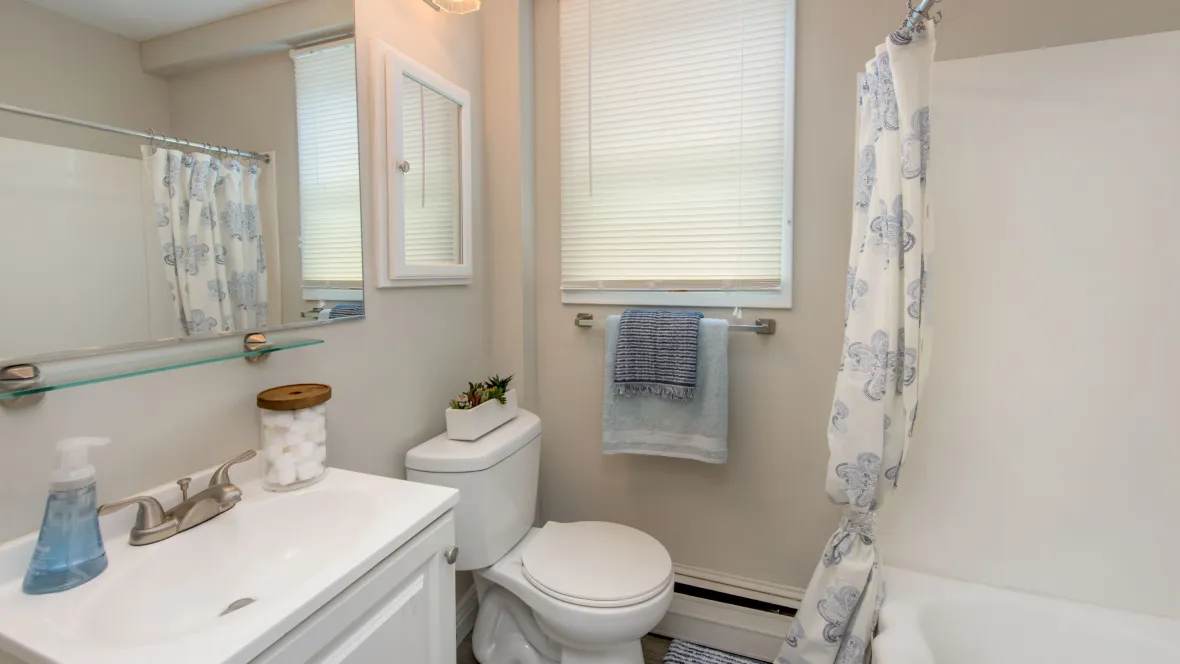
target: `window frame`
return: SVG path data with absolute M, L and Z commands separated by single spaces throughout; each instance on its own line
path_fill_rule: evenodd
M 793 305 L 793 258 L 795 142 L 796 32 L 797 0 L 786 0 L 786 31 L 783 121 L 783 210 L 780 264 L 780 288 L 775 290 L 683 290 L 661 289 L 642 290 L 636 289 L 569 289 L 559 286 L 562 304 L 697 307 L 742 307 L 776 309 L 790 309 Z M 563 266 L 559 274 L 565 274 Z
M 340 280 L 329 282 L 305 279 L 303 273 L 303 235 L 302 198 L 300 202 L 300 287 L 302 299 L 307 300 L 363 301 L 365 264 L 364 251 L 364 219 L 362 182 L 363 170 L 360 166 L 361 154 L 359 82 L 358 59 L 359 51 L 355 36 L 351 35 L 288 50 L 293 66 L 292 74 L 294 78 L 295 61 L 306 53 L 325 50 L 337 46 L 351 46 L 353 50 L 354 76 L 354 96 L 357 106 L 357 137 L 358 191 L 359 201 L 362 205 L 358 219 L 358 232 L 361 239 L 360 268 L 361 280 L 345 281 Z M 299 148 L 297 144 L 295 152 L 298 160 Z M 296 119 L 296 135 L 300 131 Z

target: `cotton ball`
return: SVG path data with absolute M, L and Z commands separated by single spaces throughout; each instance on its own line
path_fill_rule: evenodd
M 304 441 L 295 446 L 292 451 L 297 463 L 303 462 L 312 459 L 315 452 L 316 445 L 309 441 Z
M 307 439 L 300 431 L 292 430 L 285 433 L 284 444 L 288 447 L 296 447 Z
M 323 466 L 317 461 L 310 460 L 299 464 L 297 468 L 298 481 L 306 481 L 317 477 L 324 472 Z
M 266 474 L 266 484 L 273 486 L 282 484 L 278 470 L 276 467 L 271 467 Z
M 285 443 L 286 430 L 272 427 L 268 427 L 263 430 L 262 438 L 265 445 L 284 445 Z
M 274 466 L 280 469 L 289 467 L 293 468 L 297 462 L 295 456 L 289 451 L 288 451 L 281 454 L 274 462 Z
M 296 421 L 311 421 L 315 419 L 317 415 L 313 408 L 306 408 L 294 412 Z
M 325 426 L 320 426 L 310 434 L 309 439 L 313 442 L 319 444 L 323 444 L 327 442 L 327 432 Z
M 303 438 L 309 438 L 316 426 L 314 422 L 307 420 L 296 420 L 290 428 L 290 431 L 297 434 Z
M 278 485 L 285 486 L 295 483 L 297 480 L 297 469 L 294 465 L 282 467 L 276 466 L 275 469 L 278 479 Z
M 316 461 L 322 464 L 326 461 L 326 445 L 316 445 L 314 450 L 313 457 Z
M 316 413 L 322 416 L 326 413 L 326 404 L 321 404 L 314 406 L 311 410 Z
M 275 471 L 280 481 L 279 483 L 284 485 L 293 483 L 295 481 L 297 461 L 291 452 L 283 452 L 273 463 L 272 469 Z
M 263 447 L 263 453 L 268 463 L 275 464 L 284 453 L 284 446 L 280 444 L 274 445 L 268 444 Z
M 269 414 L 270 418 L 267 425 L 282 428 L 290 427 L 295 422 L 295 417 L 290 411 L 263 411 L 267 414 Z

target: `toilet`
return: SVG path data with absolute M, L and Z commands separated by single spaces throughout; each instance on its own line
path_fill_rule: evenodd
M 658 624 L 667 611 L 673 596 L 672 562 L 666 549 L 652 536 L 624 525 L 604 522 L 550 523 L 534 528 L 541 444 L 541 421 L 535 414 L 522 410 L 516 418 L 473 442 L 452 441 L 443 434 L 412 449 L 406 456 L 407 480 L 451 487 L 461 491 L 455 514 L 458 556 L 457 569 L 474 571 L 480 603 L 473 635 L 473 651 L 481 664 L 643 664 L 640 638 Z

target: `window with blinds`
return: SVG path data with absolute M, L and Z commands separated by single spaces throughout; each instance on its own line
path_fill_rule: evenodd
M 794 0 L 560 0 L 562 285 L 564 301 L 642 304 L 789 306 Z
M 358 125 L 354 43 L 348 40 L 292 51 L 295 75 L 301 234 L 302 279 L 304 288 L 360 289 L 363 281 L 362 259 Z

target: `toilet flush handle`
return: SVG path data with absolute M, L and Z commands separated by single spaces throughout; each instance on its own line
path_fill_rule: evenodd
M 453 546 L 445 551 L 444 555 L 446 560 L 448 564 L 453 564 L 457 561 L 459 554 L 459 549 L 457 546 Z

